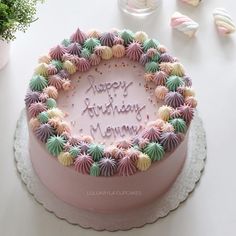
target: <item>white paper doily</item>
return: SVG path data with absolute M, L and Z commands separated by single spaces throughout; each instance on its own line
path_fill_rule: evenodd
M 182 202 L 186 200 L 189 195 L 194 189 L 201 176 L 202 171 L 203 171 L 207 154 L 206 147 L 206 138 L 204 129 L 201 120 L 197 113 L 191 124 L 188 148 L 188 156 L 182 171 L 173 185 L 167 193 L 162 198 L 148 206 L 125 213 L 112 214 L 106 214 L 94 213 L 76 208 L 60 200 L 43 185 L 33 170 L 29 156 L 28 149 L 28 130 L 26 118 L 25 108 L 21 113 L 16 128 L 14 142 L 14 150 L 16 165 L 22 180 L 26 185 L 29 192 L 34 196 L 36 200 L 44 206 L 44 208 L 53 213 L 59 218 L 67 221 L 72 224 L 77 224 L 85 228 L 92 228 L 96 230 L 107 230 L 111 231 L 122 230 L 126 230 L 137 227 L 141 227 L 146 224 L 155 222 L 157 220 L 166 216 L 172 211 L 176 209 Z

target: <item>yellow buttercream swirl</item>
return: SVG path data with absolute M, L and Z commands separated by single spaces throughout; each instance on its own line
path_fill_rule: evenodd
M 107 46 L 102 46 L 102 50 L 101 57 L 102 59 L 107 60 L 111 59 L 113 57 L 113 53 L 111 48 Z
M 45 78 L 48 74 L 48 64 L 44 63 L 40 63 L 40 65 L 39 63 L 35 69 L 35 74 L 44 76 Z
M 164 105 L 160 107 L 158 111 L 159 117 L 165 121 L 168 121 L 170 117 L 170 114 L 173 108 L 169 106 L 165 105 Z
M 185 74 L 184 68 L 182 64 L 178 62 L 174 62 L 176 63 L 172 63 L 172 68 L 171 75 L 175 75 L 181 77 L 183 77 Z
M 138 43 L 143 43 L 144 41 L 148 39 L 148 35 L 144 32 L 143 31 L 140 31 L 136 32 L 134 37 L 135 41 L 140 42 Z
M 76 67 L 71 61 L 67 60 L 63 63 L 63 68 L 67 70 L 69 73 L 70 74 L 74 74 L 76 72 L 77 68 Z
M 52 108 L 47 111 L 49 118 L 54 118 L 55 117 L 62 118 L 66 115 L 58 108 Z
M 123 57 L 125 54 L 125 47 L 122 45 L 120 44 L 116 44 L 118 45 L 114 45 L 112 48 L 112 50 L 114 57 L 119 58 Z
M 59 163 L 65 166 L 69 166 L 73 164 L 73 159 L 69 152 L 62 152 L 58 155 L 58 159 Z
M 141 153 L 140 154 L 138 157 L 137 163 L 135 164 L 137 164 L 137 168 L 141 171 L 145 171 L 149 168 L 151 164 L 151 160 L 148 155 Z

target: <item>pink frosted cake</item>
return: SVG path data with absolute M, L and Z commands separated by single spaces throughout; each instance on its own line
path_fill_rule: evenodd
M 50 50 L 48 54 L 40 58 L 32 78 L 25 98 L 29 127 L 29 151 L 33 167 L 43 184 L 60 199 L 69 204 L 86 210 L 103 213 L 123 212 L 146 205 L 156 200 L 168 190 L 179 174 L 187 156 L 188 130 L 197 102 L 194 96 L 191 80 L 185 73 L 184 69 L 177 58 L 171 56 L 165 47 L 160 44 L 156 39 L 149 38 L 146 33 L 141 31 L 134 33 L 129 30 L 114 30 L 102 33 L 96 30 L 92 30 L 86 33 L 78 29 L 72 36 Z

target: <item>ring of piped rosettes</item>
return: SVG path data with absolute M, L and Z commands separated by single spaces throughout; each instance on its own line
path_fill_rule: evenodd
M 120 30 L 114 29 L 108 32 L 101 32 L 97 30 L 85 32 L 79 29 L 68 39 L 63 40 L 60 44 L 50 50 L 49 54 L 41 57 L 29 85 L 29 89 L 26 95 L 25 100 L 30 126 L 38 139 L 44 144 L 51 155 L 55 156 L 63 166 L 73 166 L 79 173 L 95 176 L 132 175 L 139 171 L 146 171 L 155 162 L 162 160 L 167 152 L 173 152 L 183 139 L 194 114 L 197 103 L 190 78 L 186 76 L 183 67 L 176 58 L 171 56 L 164 47 L 155 39 L 150 39 L 146 33 L 141 31 L 134 33 L 129 30 Z M 143 65 L 145 69 L 144 77 L 147 82 L 156 84 L 155 94 L 157 99 L 165 104 L 158 109 L 158 119 L 148 123 L 144 130 L 136 137 L 122 140 L 111 146 L 105 146 L 97 143 L 88 135 L 77 137 L 72 137 L 70 125 L 63 119 L 65 115 L 57 106 L 57 100 L 59 90 L 71 90 L 71 75 L 77 72 L 84 72 L 89 70 L 91 66 L 96 66 L 103 60 L 114 58 L 126 57 L 133 61 L 137 61 Z

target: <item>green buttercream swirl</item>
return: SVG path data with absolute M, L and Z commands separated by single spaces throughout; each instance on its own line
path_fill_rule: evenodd
M 51 136 L 47 141 L 46 145 L 49 152 L 51 154 L 54 156 L 58 156 L 63 150 L 64 146 L 66 142 L 64 138 L 65 137 L 59 136 Z
M 179 118 L 174 118 L 176 119 L 171 119 L 169 122 L 174 128 L 176 132 L 185 133 L 187 129 L 187 127 L 186 123 L 183 119 Z
M 49 118 L 48 115 L 49 114 L 45 111 L 44 111 L 40 113 L 39 112 L 38 118 L 41 123 L 47 123 Z
M 145 71 L 148 73 L 154 73 L 159 70 L 159 64 L 153 61 L 149 62 L 148 61 L 145 65 Z
M 145 147 L 144 152 L 146 154 L 150 157 L 152 161 L 158 161 L 162 159 L 164 155 L 164 148 L 158 143 L 152 142 L 150 143 Z
M 83 43 L 84 48 L 88 49 L 90 52 L 94 52 L 93 51 L 96 46 L 100 46 L 101 44 L 99 40 L 95 38 L 88 38 L 84 43 L 84 45 Z
M 48 98 L 46 101 L 46 104 L 48 109 L 54 108 L 58 105 L 57 104 L 56 100 L 52 98 Z
M 31 90 L 34 91 L 42 91 L 46 86 L 47 88 L 48 83 L 49 82 L 45 79 L 46 78 L 40 75 L 34 75 L 30 81 L 29 85 Z
M 160 58 L 160 54 L 157 52 L 151 59 L 151 61 L 158 62 Z
M 134 38 L 134 33 L 131 31 L 126 29 L 120 32 L 120 34 L 121 38 L 125 41 L 124 42 L 126 45 L 132 42 L 133 42 Z
M 182 78 L 178 76 L 173 75 L 169 77 L 168 78 L 166 82 L 166 87 L 171 91 L 176 91 L 179 86 L 183 86 L 184 84 L 184 82 Z
M 81 52 L 80 56 L 87 59 L 90 57 L 91 53 L 87 48 L 83 48 L 81 51 Z
M 70 39 L 64 39 L 61 43 L 63 46 L 68 47 L 71 43 Z
M 70 148 L 69 152 L 72 157 L 75 158 L 80 154 L 80 148 L 78 146 L 74 146 Z
M 61 61 L 57 60 L 53 60 L 52 59 L 51 64 L 55 66 L 58 71 L 62 70 L 63 68 L 63 63 Z
M 94 162 L 90 168 L 90 175 L 93 176 L 99 176 L 100 174 L 100 170 L 99 166 L 97 162 Z
M 89 148 L 88 149 L 89 156 L 90 155 L 92 156 L 94 161 L 99 161 L 100 159 L 101 158 L 102 158 L 104 151 L 104 147 L 102 145 L 98 144 L 90 144 Z
M 145 53 L 148 49 L 153 48 L 157 48 L 159 44 L 159 42 L 155 39 L 148 39 L 144 41 L 143 46 Z

